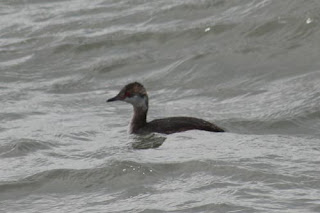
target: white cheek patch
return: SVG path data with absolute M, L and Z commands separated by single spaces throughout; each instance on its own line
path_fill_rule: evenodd
M 136 95 L 131 97 L 126 97 L 124 100 L 125 102 L 130 103 L 134 106 L 136 107 L 140 107 L 144 109 L 147 109 L 147 100 L 145 96 L 143 97 Z

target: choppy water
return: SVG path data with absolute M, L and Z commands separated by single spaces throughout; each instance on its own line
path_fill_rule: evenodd
M 106 0 L 40 1 L 36 0 L 14 1 L 1 1 L 0 13 L 0 212 L 245 212 L 320 212 L 320 14 L 320 5 L 319 1 L 281 0 L 229 0 L 132 0 Z M 148 88 L 150 99 L 149 119 L 175 115 L 188 115 L 207 119 L 227 129 L 227 133 L 192 131 L 166 136 L 157 135 L 142 137 L 128 135 L 127 128 L 131 115 L 131 106 L 119 103 L 105 103 L 106 99 L 114 96 L 124 84 L 138 80 Z

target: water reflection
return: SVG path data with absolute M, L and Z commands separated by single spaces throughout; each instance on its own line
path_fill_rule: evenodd
M 134 141 L 132 144 L 133 149 L 144 149 L 157 148 L 161 146 L 166 139 L 166 137 L 160 134 L 159 134 L 151 133 L 153 134 L 143 135 L 136 135 L 132 136 Z

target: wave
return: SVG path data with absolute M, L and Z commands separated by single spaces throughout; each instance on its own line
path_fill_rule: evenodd
M 23 156 L 37 151 L 40 150 L 50 149 L 55 146 L 54 144 L 49 142 L 31 139 L 27 139 L 23 138 L 16 140 L 10 142 L 13 144 L 0 146 L 0 158 L 7 158 Z
M 181 178 L 191 178 L 195 176 L 209 177 L 216 181 L 202 182 L 187 189 L 192 192 L 230 186 L 240 186 L 245 183 L 255 181 L 260 182 L 266 185 L 271 184 L 275 185 L 279 184 L 282 188 L 286 185 L 290 186 L 291 183 L 297 183 L 303 180 L 305 184 L 313 184 L 315 180 L 307 176 L 295 176 L 288 174 L 270 173 L 270 165 L 266 164 L 252 163 L 252 167 L 246 167 L 236 164 L 233 165 L 223 161 L 210 161 L 212 160 L 163 163 L 142 163 L 131 161 L 121 161 L 115 160 L 102 167 L 86 169 L 55 169 L 41 172 L 25 178 L 15 181 L 0 181 L 0 188 L 1 194 L 7 194 L 14 197 L 20 195 L 45 192 L 48 193 L 64 193 L 68 192 L 93 191 L 104 189 L 110 192 L 121 191 L 128 188 L 139 185 L 147 187 L 149 185 L 154 187 L 158 184 L 163 189 L 163 187 L 170 187 L 165 185 L 170 179 Z M 219 185 L 219 179 L 223 181 Z M 276 156 L 269 156 L 274 159 Z

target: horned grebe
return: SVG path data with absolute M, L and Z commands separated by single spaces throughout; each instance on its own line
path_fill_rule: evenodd
M 119 93 L 119 94 L 112 98 L 107 100 L 107 102 L 118 101 L 123 101 L 132 104 L 134 109 L 134 114 L 131 122 L 130 129 L 130 133 L 138 134 L 142 134 L 154 132 L 166 134 L 170 134 L 190 130 L 202 130 L 214 132 L 224 132 L 224 130 L 216 125 L 204 120 L 196 118 L 190 117 L 172 117 L 154 120 L 150 122 L 146 121 L 148 109 L 148 96 L 146 90 L 143 85 L 137 82 L 126 85 Z

